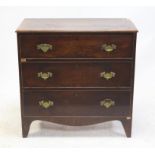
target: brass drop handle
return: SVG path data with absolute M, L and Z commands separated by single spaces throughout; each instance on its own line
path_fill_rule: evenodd
M 52 50 L 53 46 L 50 44 L 38 44 L 37 47 L 37 49 L 42 51 L 44 53 L 49 52 L 47 51 Z
M 40 102 L 39 100 L 39 105 L 44 108 L 47 109 L 53 106 L 54 106 L 54 102 L 50 100 L 41 100 Z
M 105 51 L 106 52 L 110 53 L 114 51 L 115 49 L 116 51 L 117 46 L 114 44 L 103 44 L 101 47 L 101 49 Z
M 105 99 L 100 102 L 100 106 L 107 108 L 107 109 L 110 108 L 110 107 L 115 105 L 115 101 L 114 101 L 111 99 Z
M 41 72 L 37 73 L 38 78 L 40 78 L 44 80 L 46 80 L 52 77 L 53 75 L 53 73 L 49 72 Z
M 116 76 L 116 73 L 114 72 L 101 72 L 100 75 L 100 77 L 106 79 L 107 80 L 111 79 Z

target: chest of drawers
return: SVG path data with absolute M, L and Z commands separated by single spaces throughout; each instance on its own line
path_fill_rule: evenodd
M 137 30 L 131 21 L 127 19 L 25 19 L 17 30 L 19 67 L 20 83 L 21 107 L 22 129 L 23 137 L 27 137 L 31 122 L 35 120 L 52 121 L 50 122 L 76 126 L 93 124 L 108 121 L 117 120 L 121 121 L 127 136 L 131 136 L 132 113 L 133 99 L 134 77 L 135 56 L 136 38 Z

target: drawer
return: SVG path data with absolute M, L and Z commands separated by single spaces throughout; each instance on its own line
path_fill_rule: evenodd
M 133 34 L 127 33 L 118 34 L 108 33 L 110 34 L 104 33 L 106 34 L 23 34 L 19 36 L 20 47 L 21 57 L 26 58 L 131 58 L 133 55 L 133 50 L 134 52 L 133 45 Z
M 89 62 L 85 61 L 81 62 L 73 62 L 67 61 L 69 62 L 63 62 L 35 63 L 23 63 L 22 66 L 22 83 L 24 87 L 130 87 L 131 83 L 131 74 L 132 64 L 129 62 L 122 62 L 124 61 L 118 62 L 103 62 L 99 61 L 95 62 Z
M 120 115 L 120 116 L 129 114 L 130 100 L 130 92 L 126 91 L 76 91 L 72 90 L 58 91 L 41 91 L 37 90 L 39 91 L 24 91 L 23 99 L 24 101 L 24 115 L 37 116 L 111 116 Z

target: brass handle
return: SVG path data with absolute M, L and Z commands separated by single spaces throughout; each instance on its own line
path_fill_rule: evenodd
M 41 72 L 37 73 L 38 77 L 44 79 L 42 80 L 46 80 L 51 77 L 52 77 L 53 73 L 49 72 Z
M 114 101 L 111 99 L 105 99 L 100 102 L 100 106 L 103 106 L 108 109 L 109 107 L 110 109 L 110 107 L 115 105 L 115 101 Z
M 39 44 L 38 46 L 37 44 L 37 49 L 42 51 L 44 53 L 49 52 L 47 51 L 52 50 L 53 46 L 49 44 Z
M 50 107 L 54 106 L 54 102 L 50 100 L 41 100 L 40 102 L 39 100 L 39 105 L 44 108 L 47 109 Z
M 117 47 L 115 44 L 107 45 L 109 44 L 104 44 L 101 46 L 101 50 L 102 49 L 105 51 L 109 53 L 114 51 Z
M 106 79 L 107 80 L 111 79 L 111 78 L 115 77 L 116 73 L 112 72 L 101 72 L 100 75 L 100 77 L 102 77 Z

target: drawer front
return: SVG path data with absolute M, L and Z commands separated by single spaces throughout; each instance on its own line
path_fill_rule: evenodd
M 66 90 L 64 91 L 25 91 L 23 96 L 24 104 L 24 115 L 41 116 L 104 116 L 127 115 L 129 114 L 130 100 L 130 92 L 126 91 L 73 91 Z
M 21 56 L 25 58 L 131 58 L 133 54 L 133 35 L 131 34 L 114 34 L 111 33 L 107 34 L 56 34 L 26 34 L 20 35 L 20 46 Z
M 131 81 L 131 72 L 132 66 L 130 62 L 89 62 L 77 63 L 65 62 L 59 63 L 53 62 L 55 63 L 49 62 L 51 63 L 28 63 L 22 64 L 22 68 L 23 86 L 26 87 L 130 87 Z

